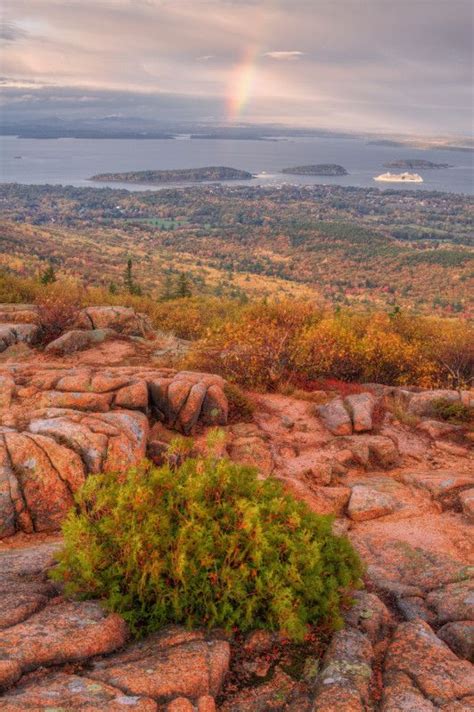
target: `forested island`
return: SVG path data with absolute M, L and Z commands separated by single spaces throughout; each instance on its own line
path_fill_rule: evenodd
M 302 175 L 325 176 L 342 176 L 348 174 L 347 170 L 342 166 L 335 164 L 319 164 L 315 165 L 308 165 L 286 168 L 281 171 L 285 174 Z
M 387 168 L 421 169 L 437 169 L 453 167 L 448 164 L 444 163 L 436 163 L 428 160 L 422 159 L 400 159 L 384 164 Z
M 249 180 L 254 176 L 249 172 L 228 167 L 218 166 L 220 167 L 208 167 L 184 169 L 134 171 L 119 173 L 107 173 L 97 174 L 91 177 L 90 180 L 104 182 L 121 182 L 147 184 L 157 184 L 181 182 L 227 181 L 230 180 Z

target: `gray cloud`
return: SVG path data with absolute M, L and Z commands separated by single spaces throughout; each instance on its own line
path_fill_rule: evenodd
M 7 42 L 14 42 L 27 36 L 26 32 L 11 22 L 4 22 L 0 24 L 0 40 Z
M 165 97 L 179 96 L 182 107 L 201 99 L 214 116 L 256 121 L 278 121 L 341 128 L 393 130 L 411 132 L 469 132 L 472 76 L 472 6 L 470 0 L 267 0 L 4 0 L 6 22 L 4 32 L 3 73 L 21 86 L 55 86 L 54 96 L 74 97 L 94 92 L 95 102 L 101 98 L 106 111 L 110 96 L 121 97 L 126 111 L 128 96 L 141 97 L 140 106 L 163 106 Z M 52 94 L 37 88 L 44 103 L 53 102 Z

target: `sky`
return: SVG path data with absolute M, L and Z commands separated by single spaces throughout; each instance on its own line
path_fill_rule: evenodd
M 27 118 L 52 115 L 81 117 L 138 116 L 156 119 L 228 123 L 265 122 L 342 130 L 397 133 L 470 135 L 472 127 L 473 36 L 473 3 L 469 0 L 3 0 L 1 65 L 0 70 L 5 115 Z

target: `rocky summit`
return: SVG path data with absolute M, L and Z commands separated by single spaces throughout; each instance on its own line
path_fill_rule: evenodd
M 0 703 L 0 710 L 133 710 L 173 712 L 263 712 L 267 710 L 298 712 L 466 712 L 474 708 L 474 464 L 472 433 L 467 427 L 438 419 L 432 405 L 440 399 L 473 407 L 473 391 L 434 391 L 367 384 L 347 391 L 328 388 L 311 394 L 245 393 L 253 413 L 236 414 L 225 380 L 217 375 L 164 366 L 162 361 L 186 350 L 186 342 L 155 331 L 147 318 L 123 307 L 90 307 L 81 311 L 71 329 L 40 349 L 41 325 L 35 305 L 0 305 Z M 193 436 L 195 450 L 203 448 L 209 428 L 216 425 L 224 432 L 223 451 L 234 461 L 257 467 L 262 478 L 275 477 L 316 512 L 333 515 L 335 532 L 347 534 L 365 564 L 365 588 L 353 593 L 353 606 L 344 611 L 345 628 L 296 647 L 275 633 L 256 631 L 246 636 L 169 626 L 141 640 L 133 640 L 125 620 L 93 600 L 71 601 L 47 575 L 61 546 L 60 528 L 76 492 L 90 473 L 120 472 L 148 457 L 161 463 L 170 442 L 177 434 Z

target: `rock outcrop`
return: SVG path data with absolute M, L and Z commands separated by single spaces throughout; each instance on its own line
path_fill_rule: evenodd
M 175 371 L 171 369 L 115 368 L 108 369 L 86 368 L 69 369 L 22 367 L 4 367 L 0 376 L 0 537 L 12 535 L 15 531 L 40 532 L 58 529 L 73 500 L 73 494 L 84 481 L 87 474 L 111 471 L 121 471 L 140 462 L 146 455 L 150 418 L 157 418 L 168 427 L 189 435 L 199 422 L 204 425 L 225 424 L 227 420 L 227 400 L 223 390 L 224 382 L 220 377 L 201 373 Z
M 92 347 L 116 336 L 117 332 L 112 329 L 102 329 L 80 330 L 78 329 L 67 331 L 59 337 L 48 344 L 45 348 L 45 352 L 62 356 Z
M 153 327 L 150 320 L 146 315 L 138 313 L 131 307 L 115 306 L 96 306 L 84 308 L 80 311 L 74 324 L 75 328 L 85 330 L 93 330 L 112 329 L 118 333 L 130 336 L 139 336 L 143 337 L 153 333 Z
M 433 420 L 433 402 L 440 398 L 472 406 L 474 393 L 400 388 L 369 384 L 353 395 L 317 394 L 321 407 L 279 394 L 249 394 L 256 408 L 251 422 L 228 422 L 228 405 L 222 377 L 150 366 L 153 345 L 141 361 L 129 346 L 145 343 L 150 323 L 128 308 L 94 307 L 81 311 L 76 327 L 44 352 L 34 351 L 35 362 L 5 363 L 0 368 L 0 537 L 12 537 L 0 545 L 0 709 L 8 711 L 65 709 L 176 712 L 261 712 L 284 709 L 288 712 L 369 712 L 445 711 L 460 712 L 474 708 L 474 684 L 471 664 L 474 654 L 474 565 L 472 524 L 474 517 L 474 462 L 471 433 L 465 426 Z M 347 535 L 365 563 L 367 590 L 354 592 L 354 606 L 344 611 L 345 627 L 324 644 L 316 634 L 316 657 L 305 646 L 295 674 L 280 635 L 254 631 L 245 641 L 219 632 L 187 631 L 173 625 L 138 642 L 130 642 L 127 626 L 119 616 L 105 612 L 97 601 L 68 602 L 46 574 L 61 543 L 56 533 L 79 487 L 90 473 L 122 470 L 148 456 L 160 463 L 175 432 L 195 435 L 195 450 L 200 450 L 209 425 L 220 425 L 227 436 L 222 447 L 233 460 L 256 466 L 262 478 L 274 476 L 318 513 L 335 515 L 334 530 Z M 39 339 L 41 326 L 39 310 L 29 305 L 0 305 L 0 350 Z M 400 418 L 383 408 L 385 395 L 398 401 L 408 418 Z M 96 348 L 98 338 L 119 337 Z M 78 350 L 92 346 L 91 360 Z
M 18 343 L 33 344 L 38 341 L 40 334 L 40 327 L 34 324 L 24 323 L 0 323 L 0 352 L 4 351 L 9 347 Z
M 73 602 L 64 601 L 53 584 L 47 580 L 47 571 L 60 544 L 59 540 L 0 552 L 0 610 L 5 614 L 0 639 L 0 692 L 0 709 L 8 711 L 67 709 L 110 710 L 132 709 L 141 712 L 156 712 L 163 709 L 196 709 L 211 712 L 215 710 L 214 697 L 219 693 L 229 666 L 230 646 L 226 640 L 208 636 L 202 631 L 189 632 L 177 626 L 170 626 L 142 641 L 130 643 L 127 625 L 119 615 L 108 613 L 95 601 Z

